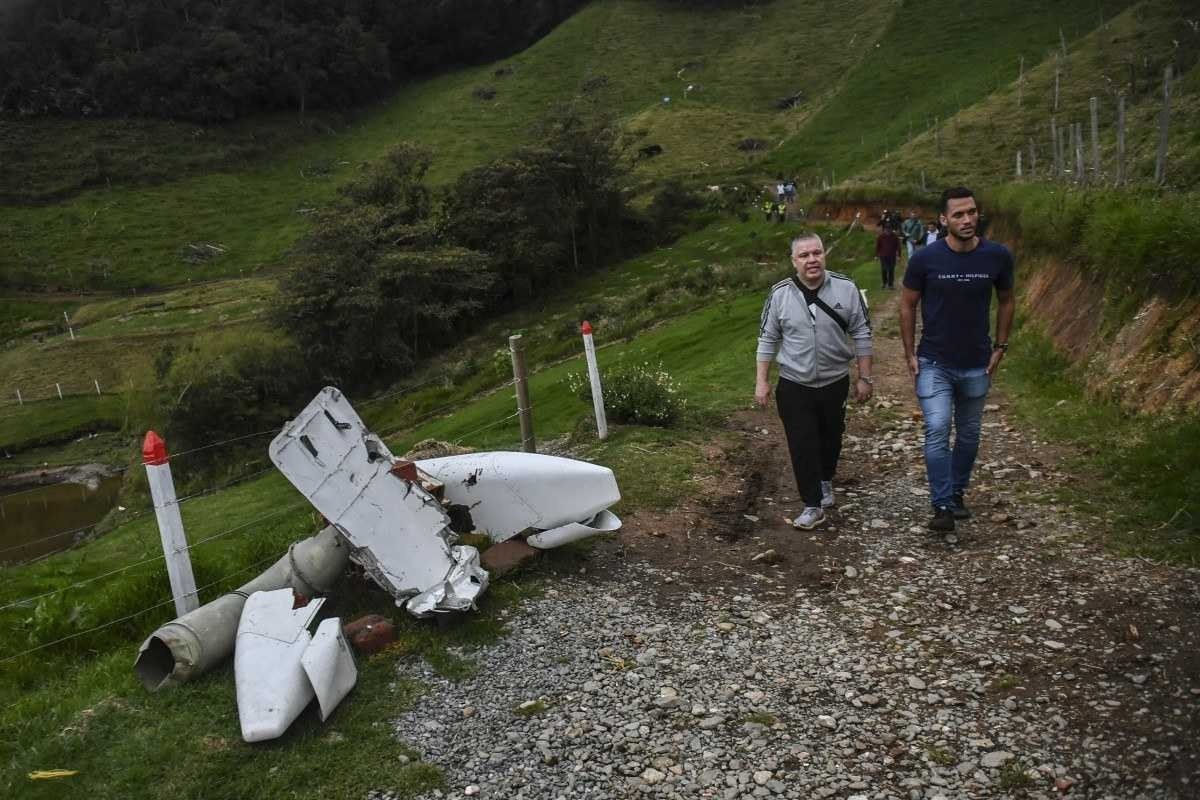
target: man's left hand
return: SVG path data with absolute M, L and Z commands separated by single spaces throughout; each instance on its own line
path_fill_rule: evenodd
M 987 373 L 990 377 L 995 373 L 1005 353 L 1005 351 L 1001 349 L 994 349 L 991 355 L 987 369 Z
M 855 396 L 857 401 L 861 403 L 867 401 L 873 395 L 873 385 L 861 379 L 855 382 Z

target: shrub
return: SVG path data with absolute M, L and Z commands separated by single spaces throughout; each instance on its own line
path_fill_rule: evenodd
M 277 332 L 232 331 L 212 336 L 199 338 L 171 359 L 161 387 L 161 396 L 167 421 L 165 435 L 173 450 L 190 449 L 215 441 L 271 429 L 292 416 L 308 401 L 312 387 L 305 360 L 296 345 Z M 228 451 L 212 453 L 214 459 L 229 459 Z M 196 458 L 203 463 L 209 451 Z
M 1119 191 L 1039 185 L 1004 185 L 987 192 L 987 204 L 1017 224 L 1023 243 L 1031 252 L 1043 250 L 1063 258 L 1078 259 L 1115 294 L 1128 292 L 1140 299 L 1157 292 L 1175 296 L 1190 294 L 1200 289 L 1200 275 L 1190 239 L 1175 234 L 1187 228 L 1200 212 L 1200 203 L 1195 196 L 1163 194 L 1139 190 Z
M 706 263 L 688 271 L 683 277 L 681 281 L 682 286 L 693 294 L 700 296 L 704 296 L 712 292 L 717 286 L 717 270 L 711 263 Z
M 602 380 L 606 416 L 611 421 L 624 424 L 638 424 L 662 427 L 669 427 L 680 421 L 686 403 L 679 394 L 677 385 L 661 364 L 653 366 L 647 362 L 640 364 L 621 364 L 603 373 Z M 590 386 L 586 373 L 568 374 L 567 382 L 571 391 L 585 401 L 591 401 Z

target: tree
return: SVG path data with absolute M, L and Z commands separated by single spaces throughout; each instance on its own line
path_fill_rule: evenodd
M 538 144 L 519 147 L 514 153 L 463 174 L 450 190 L 446 202 L 447 232 L 452 241 L 489 254 L 498 273 L 503 277 L 506 297 L 519 302 L 568 282 L 620 255 L 628 215 L 619 186 L 627 171 L 621 156 L 622 144 L 613 119 L 588 105 L 569 105 L 556 110 L 530 134 Z
M 275 317 L 297 340 L 319 376 L 347 388 L 366 388 L 378 383 L 391 383 L 460 335 L 492 301 L 495 278 L 483 254 L 446 242 L 434 216 L 430 193 L 423 182 L 432 158 L 427 150 L 405 143 L 392 148 L 381 162 L 370 166 L 360 178 L 342 189 L 343 202 L 323 214 L 281 284 L 282 303 Z

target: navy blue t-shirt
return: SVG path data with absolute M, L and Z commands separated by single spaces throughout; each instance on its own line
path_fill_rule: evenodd
M 918 250 L 910 260 L 903 279 L 904 287 L 920 292 L 923 329 L 917 354 L 957 368 L 973 368 L 986 366 L 991 356 L 990 321 L 990 305 L 993 289 L 1008 290 L 1014 286 L 1014 262 L 1010 251 L 1003 245 L 981 238 L 978 247 L 967 253 L 956 253 L 944 239 Z

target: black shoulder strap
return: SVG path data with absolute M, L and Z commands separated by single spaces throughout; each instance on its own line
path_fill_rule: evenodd
M 844 333 L 848 333 L 848 322 L 832 308 L 819 297 L 814 297 L 814 304 L 835 321 Z M 793 275 L 792 280 L 804 296 L 803 288 L 798 276 Z

